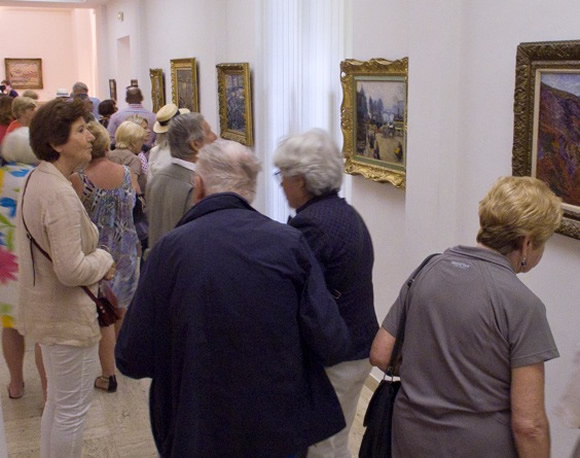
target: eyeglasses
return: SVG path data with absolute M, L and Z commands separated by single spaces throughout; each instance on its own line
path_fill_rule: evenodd
M 283 179 L 282 171 L 280 170 L 276 170 L 273 174 L 274 178 L 275 177 L 279 184 L 281 184 Z

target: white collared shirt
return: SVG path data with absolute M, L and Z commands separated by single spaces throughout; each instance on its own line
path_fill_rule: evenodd
M 188 161 L 183 160 L 178 158 L 172 157 L 171 159 L 171 163 L 181 166 L 187 169 L 195 172 L 196 170 L 196 164 Z

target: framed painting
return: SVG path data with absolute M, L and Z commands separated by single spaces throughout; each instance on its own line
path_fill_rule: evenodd
M 150 69 L 151 90 L 151 94 L 153 107 L 153 112 L 156 113 L 160 108 L 166 104 L 165 99 L 165 87 L 162 69 Z
M 43 89 L 42 59 L 38 58 L 25 59 L 15 58 L 5 58 L 5 73 L 6 77 L 10 82 L 11 87 L 15 89 Z
M 512 173 L 516 176 L 532 176 L 543 180 L 562 201 L 564 217 L 558 233 L 580 240 L 580 41 L 522 43 L 518 47 L 516 57 L 516 74 L 514 100 L 514 135 L 512 161 Z
M 172 92 L 172 101 L 180 108 L 187 108 L 193 112 L 199 112 L 198 88 L 197 81 L 197 70 L 195 58 L 185 58 L 183 59 L 171 59 L 171 66 Z
M 377 58 L 366 61 L 350 59 L 341 62 L 341 80 L 343 92 L 343 99 L 341 107 L 341 126 L 344 138 L 343 151 L 346 157 L 345 173 L 358 174 L 377 182 L 388 182 L 399 188 L 405 188 L 406 180 L 406 154 L 408 58 L 393 61 Z
M 248 63 L 235 63 L 231 64 L 218 64 L 217 67 L 219 110 L 220 124 L 220 136 L 249 146 L 253 146 L 253 134 L 252 101 L 250 71 Z
M 109 79 L 109 85 L 110 99 L 117 101 L 117 89 L 116 80 L 114 79 Z

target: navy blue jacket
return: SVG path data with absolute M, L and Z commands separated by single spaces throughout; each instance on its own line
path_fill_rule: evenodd
M 275 222 L 257 212 L 237 194 L 223 193 L 209 196 L 188 211 L 177 227 L 158 242 L 147 259 L 134 300 L 128 310 L 116 347 L 116 361 L 121 372 L 133 378 L 151 377 L 150 408 L 154 439 L 162 457 L 285 457 L 336 433 L 345 426 L 340 406 L 322 366 L 336 363 L 351 351 L 348 331 L 325 284 L 321 271 L 303 235 L 295 229 Z
M 303 232 L 323 271 L 328 289 L 335 297 L 339 310 L 349 329 L 353 343 L 353 350 L 343 361 L 368 358 L 372 342 L 378 330 L 378 323 L 374 307 L 372 275 L 374 256 L 372 241 L 364 221 L 352 206 L 334 192 L 323 196 L 313 198 L 297 210 L 296 216 L 290 220 L 289 224 Z

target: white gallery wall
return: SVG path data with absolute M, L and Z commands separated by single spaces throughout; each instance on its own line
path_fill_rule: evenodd
M 467 2 L 459 0 L 433 0 L 389 1 L 357 0 L 353 9 L 353 57 L 363 60 L 373 57 L 397 58 L 409 56 L 409 79 L 407 189 L 402 191 L 357 177 L 352 180 L 352 202 L 366 220 L 373 236 L 377 261 L 374 276 L 377 312 L 380 320 L 384 317 L 400 286 L 411 270 L 428 254 L 458 243 L 473 244 L 478 227 L 477 210 L 478 202 L 497 177 L 511 174 L 513 122 L 513 101 L 516 47 L 520 42 L 580 39 L 577 19 L 580 15 L 580 3 L 572 0 L 556 0 L 548 7 L 542 0 L 478 0 Z M 537 268 L 520 278 L 544 301 L 561 357 L 546 364 L 546 401 L 552 429 L 552 455 L 568 458 L 578 432 L 564 428 L 551 413 L 568 377 L 574 350 L 580 341 L 580 241 L 557 234 L 549 242 L 543 260 Z

